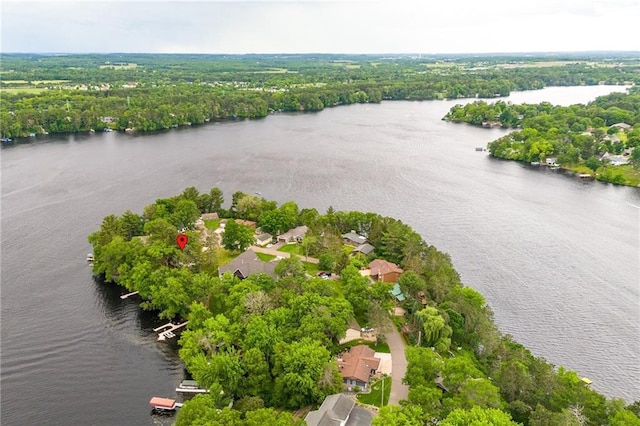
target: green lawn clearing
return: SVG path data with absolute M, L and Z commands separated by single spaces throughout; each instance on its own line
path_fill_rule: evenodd
M 383 379 L 373 383 L 370 386 L 371 392 L 367 394 L 358 394 L 357 399 L 361 402 L 365 404 L 374 405 L 380 407 L 388 404 L 391 387 L 391 377 L 387 377 Z M 382 395 L 383 390 L 382 389 L 384 386 L 384 397 Z M 384 398 L 384 402 L 382 399 Z

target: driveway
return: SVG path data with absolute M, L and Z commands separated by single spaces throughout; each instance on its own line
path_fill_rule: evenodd
M 257 253 L 262 253 L 277 256 L 284 258 L 288 258 L 292 255 L 288 252 L 278 251 L 275 246 L 271 247 L 272 248 L 260 247 L 255 245 L 251 246 L 251 250 Z M 296 255 L 300 260 L 316 264 L 319 262 L 317 258 L 308 257 Z
M 394 326 L 391 331 L 386 334 L 387 343 L 390 349 L 392 360 L 392 385 L 389 400 L 389 404 L 398 404 L 400 400 L 406 400 L 408 396 L 409 387 L 401 382 L 406 373 L 407 366 L 407 362 L 405 354 L 405 344 L 399 332 Z

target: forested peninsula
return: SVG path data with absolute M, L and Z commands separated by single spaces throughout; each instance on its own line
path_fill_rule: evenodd
M 443 119 L 455 122 L 463 122 L 485 127 L 497 126 L 518 129 L 513 132 L 488 144 L 489 153 L 494 157 L 525 162 L 535 165 L 558 167 L 578 173 L 582 176 L 622 185 L 640 186 L 640 105 L 640 86 L 635 85 L 626 93 L 614 93 L 599 97 L 586 105 L 578 104 L 566 107 L 550 105 L 547 101 L 536 105 L 528 104 L 516 105 L 502 101 L 491 103 L 480 101 L 452 107 Z
M 322 215 L 316 209 L 300 208 L 294 202 L 278 203 L 238 191 L 233 194 L 230 208 L 224 208 L 224 194 L 218 187 L 204 193 L 191 186 L 179 195 L 154 201 L 139 214 L 130 211 L 105 217 L 99 230 L 88 236 L 94 250 L 93 270 L 98 285 L 121 285 L 142 297 L 141 307 L 155 311 L 162 318 L 189 322 L 179 339 L 179 355 L 194 380 L 210 392 L 188 400 L 177 414 L 176 425 L 303 425 L 311 420 L 327 396 L 362 393 L 356 397 L 359 409 L 379 409 L 372 421 L 372 425 L 596 425 L 625 426 L 640 425 L 640 401 L 627 405 L 620 399 L 608 399 L 594 390 L 573 371 L 551 365 L 499 331 L 484 297 L 461 281 L 449 258 L 401 221 L 374 213 L 327 211 Z M 409 392 L 400 404 L 389 404 L 379 389 L 384 382 L 387 394 L 392 381 L 379 371 L 372 354 L 367 360 L 376 366 L 355 381 L 347 373 L 347 356 L 356 349 L 388 354 L 391 343 L 385 337 L 400 332 L 408 365 L 404 379 Z M 183 251 L 175 241 L 181 231 L 189 238 Z M 356 330 L 358 339 L 345 342 L 346 335 Z
M 318 111 L 328 107 L 357 103 L 377 103 L 383 100 L 423 100 L 477 97 L 489 98 L 509 95 L 511 91 L 540 89 L 545 87 L 608 84 L 631 84 L 640 82 L 640 62 L 632 54 L 562 54 L 533 56 L 417 55 L 156 55 L 148 54 L 66 55 L 1 54 L 0 133 L 3 138 L 26 137 L 49 133 L 68 133 L 113 130 L 144 132 L 229 119 L 260 118 L 279 111 Z

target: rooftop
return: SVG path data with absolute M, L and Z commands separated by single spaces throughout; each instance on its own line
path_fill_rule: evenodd
M 376 259 L 369 264 L 369 268 L 371 271 L 371 275 L 385 275 L 389 273 L 395 272 L 400 274 L 404 271 L 395 264 L 391 262 L 386 261 L 382 259 Z
M 220 275 L 230 271 L 235 275 L 243 279 L 252 274 L 263 273 L 273 277 L 275 277 L 275 267 L 278 262 L 264 262 L 258 258 L 256 254 L 252 250 L 248 249 L 229 263 L 218 268 Z
M 358 345 L 350 348 L 350 350 L 342 355 L 342 358 L 338 358 L 338 363 L 342 377 L 346 379 L 354 379 L 368 384 L 370 378 L 371 370 L 377 370 L 381 359 L 375 357 L 375 351 L 366 345 Z

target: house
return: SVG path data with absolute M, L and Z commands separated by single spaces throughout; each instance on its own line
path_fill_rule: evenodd
M 380 259 L 376 259 L 369 264 L 370 274 L 371 278 L 375 281 L 381 281 L 391 283 L 395 283 L 399 277 L 403 272 L 403 270 L 393 263 Z
M 367 242 L 366 237 L 363 236 L 358 234 L 354 231 L 352 231 L 348 233 L 342 234 L 343 242 L 346 244 L 354 246 L 358 246 L 366 243 Z
M 278 235 L 277 239 L 279 242 L 290 243 L 301 242 L 304 236 L 308 230 L 308 227 L 303 225 L 304 226 L 299 226 L 290 230 L 283 234 Z
M 366 255 L 367 255 L 371 253 L 376 249 L 370 244 L 367 243 L 359 245 L 352 250 L 351 254 L 356 254 L 360 253 Z
M 305 423 L 309 426 L 371 426 L 373 415 L 370 411 L 355 405 L 355 401 L 343 394 L 334 394 L 327 396 L 320 407 L 316 410 L 309 412 L 305 418 Z
M 207 220 L 216 220 L 219 218 L 218 213 L 213 212 L 215 213 L 210 213 L 202 214 L 200 217 L 200 219 L 204 221 Z
M 367 389 L 371 375 L 376 373 L 380 363 L 380 359 L 375 356 L 375 351 L 366 345 L 358 345 L 350 348 L 347 352 L 343 353 L 341 357 L 337 358 L 338 367 L 343 378 L 343 382 L 348 386 L 358 386 L 363 389 Z
M 262 273 L 276 278 L 275 269 L 278 262 L 265 262 L 259 259 L 256 254 L 252 250 L 248 249 L 229 263 L 218 268 L 219 274 L 220 276 L 227 272 L 230 272 L 239 278 L 244 279 L 253 274 Z
M 389 293 L 396 298 L 397 301 L 401 302 L 405 300 L 406 300 L 406 298 L 404 294 L 403 294 L 399 284 L 396 283 L 393 287 L 392 290 L 389 290 Z
M 620 138 L 616 135 L 614 134 L 610 136 L 610 140 L 612 144 L 616 144 L 621 142 Z
M 267 233 L 263 233 L 256 236 L 255 237 L 256 241 L 256 245 L 263 246 L 264 246 L 272 242 L 273 238 L 272 234 Z
M 621 130 L 628 130 L 632 128 L 632 126 L 626 123 L 622 122 L 621 123 L 617 123 L 610 126 L 611 127 L 617 128 Z
M 606 158 L 608 158 L 610 164 L 614 166 L 617 166 L 624 165 L 629 163 L 629 157 L 628 157 L 621 155 L 610 155 Z

